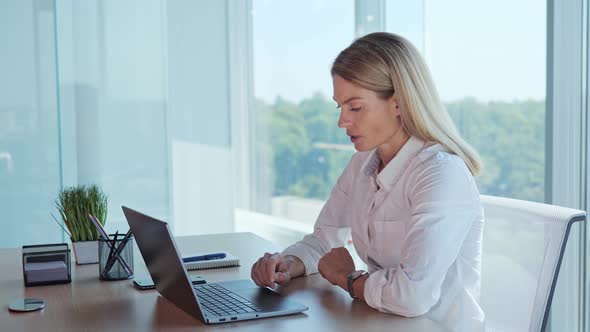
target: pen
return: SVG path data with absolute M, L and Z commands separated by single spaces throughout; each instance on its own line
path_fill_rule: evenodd
M 116 241 L 118 236 L 118 232 L 116 232 L 112 241 L 109 246 L 110 249 L 106 260 L 104 269 L 102 275 L 103 273 L 104 278 L 107 278 L 108 272 L 109 274 L 110 269 L 109 265 L 113 265 L 110 263 L 114 256 L 114 250 L 116 246 Z
M 209 254 L 201 255 L 185 257 L 183 259 L 184 264 L 185 263 L 199 261 L 222 259 L 226 257 L 226 253 L 213 253 Z
M 110 241 L 110 239 L 108 235 L 100 223 L 97 218 L 90 214 L 88 216 L 102 238 L 107 241 Z
M 94 225 L 107 246 L 111 248 L 111 240 L 106 232 L 100 223 L 97 218 L 90 214 L 88 215 L 91 221 Z M 120 255 L 121 254 L 116 254 L 115 256 L 117 260 L 121 263 L 126 272 L 130 275 L 132 274 L 132 269 L 128 264 Z M 129 233 L 132 231 L 130 230 L 127 232 Z
M 113 255 L 107 263 L 105 269 L 106 270 L 110 270 L 115 262 L 116 257 L 121 262 L 126 262 L 123 257 L 120 256 L 120 254 L 126 245 L 129 238 L 132 234 L 131 230 L 129 230 L 124 236 L 120 243 L 114 252 Z M 133 274 L 133 270 L 128 270 L 128 265 L 126 268 L 126 266 L 122 264 L 122 266 L 126 271 L 129 275 Z M 116 236 L 115 238 L 115 243 L 116 241 Z

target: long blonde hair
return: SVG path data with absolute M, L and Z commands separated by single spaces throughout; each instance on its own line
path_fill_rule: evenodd
M 332 76 L 337 75 L 350 82 L 375 92 L 382 98 L 386 99 L 395 95 L 400 109 L 402 123 L 403 127 L 410 136 L 415 136 L 425 141 L 437 142 L 445 147 L 452 153 L 462 158 L 472 174 L 477 175 L 481 167 L 480 158 L 475 150 L 462 138 L 441 101 L 434 84 L 428 67 L 417 49 L 407 40 L 401 36 L 389 33 L 378 32 L 366 35 L 356 40 L 339 54 L 333 63 L 331 71 Z

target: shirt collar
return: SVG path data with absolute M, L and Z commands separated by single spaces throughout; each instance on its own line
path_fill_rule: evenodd
M 380 158 L 376 149 L 372 151 L 361 169 L 363 175 L 371 177 L 377 174 L 376 181 L 378 185 L 388 191 L 398 180 L 400 175 L 410 162 L 425 146 L 426 142 L 416 137 L 411 136 L 385 168 L 378 174 L 377 173 L 378 167 L 380 163 Z

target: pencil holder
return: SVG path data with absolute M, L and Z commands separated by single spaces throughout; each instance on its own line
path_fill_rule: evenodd
M 131 236 L 126 239 L 110 240 L 98 239 L 99 263 L 99 276 L 101 280 L 117 280 L 130 279 L 134 277 L 133 266 L 133 236 Z M 112 234 L 110 238 L 114 238 Z

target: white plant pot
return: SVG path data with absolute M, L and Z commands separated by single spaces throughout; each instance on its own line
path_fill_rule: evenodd
M 72 243 L 72 245 L 74 250 L 74 254 L 76 259 L 76 263 L 79 265 L 86 264 L 93 264 L 98 263 L 98 241 L 77 241 Z

